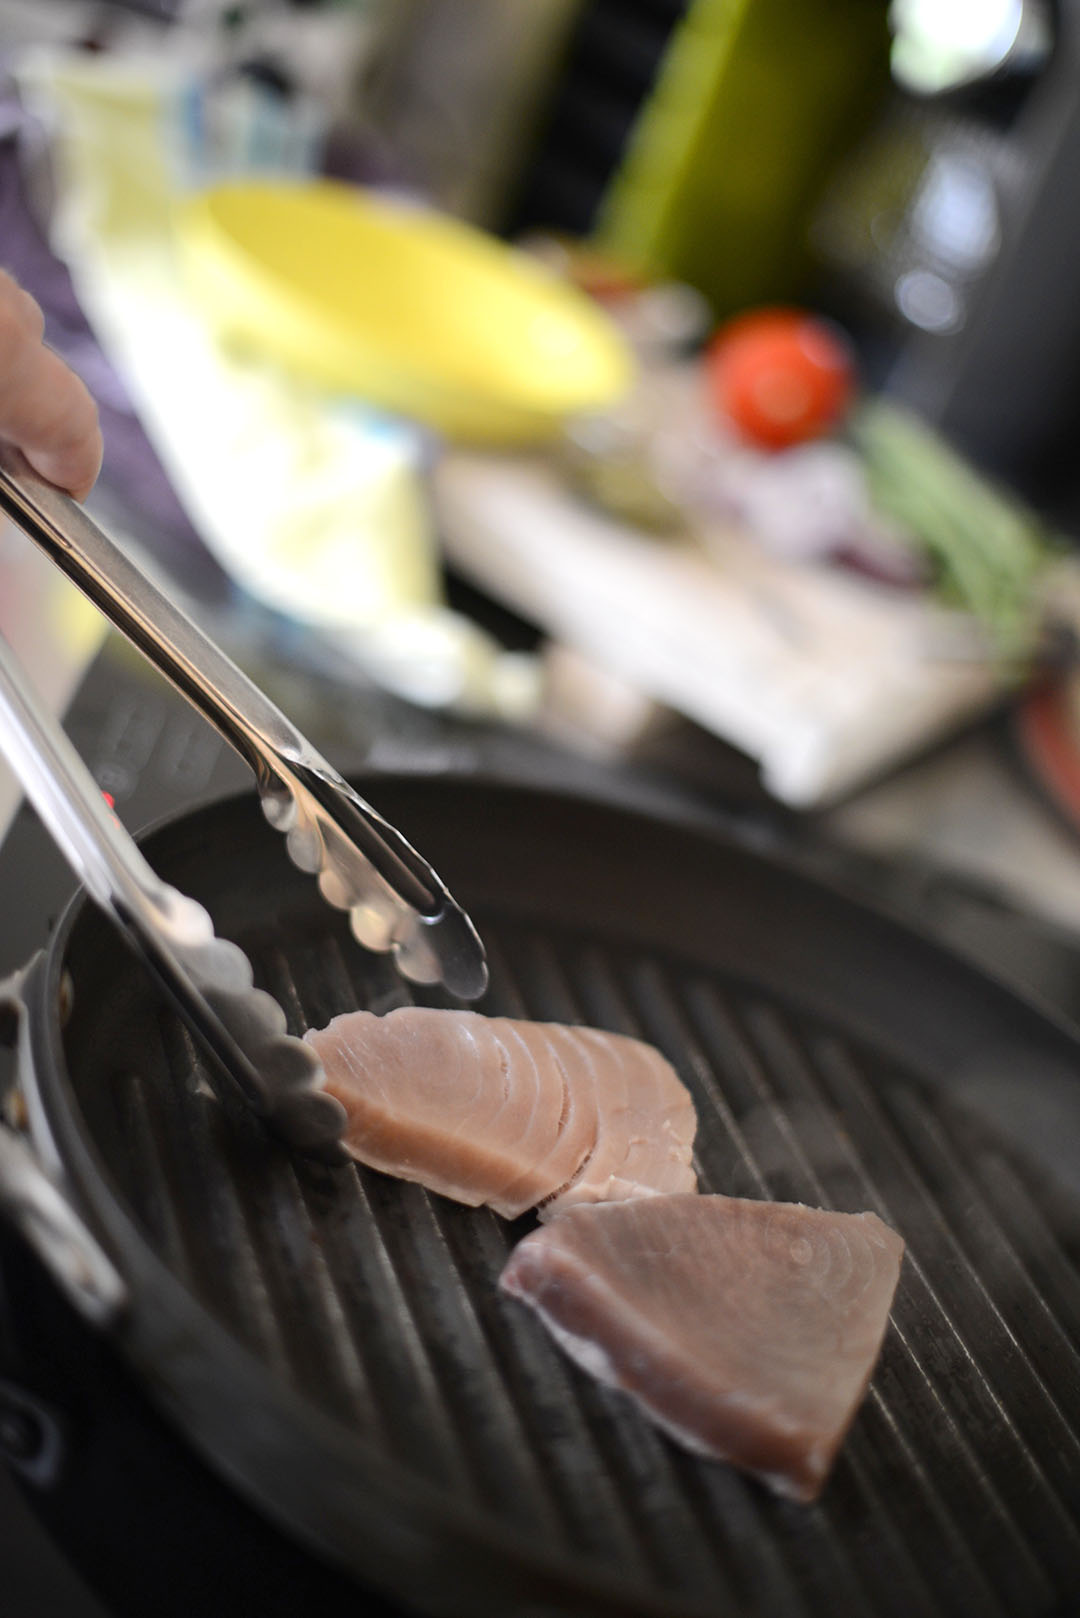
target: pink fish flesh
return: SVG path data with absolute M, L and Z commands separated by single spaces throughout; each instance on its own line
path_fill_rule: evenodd
M 730 1462 L 756 1475 L 778 1493 L 806 1502 L 818 1497 L 868 1385 L 882 1345 L 905 1243 L 873 1213 L 852 1214 L 713 1195 L 672 1194 L 568 1209 L 518 1243 L 501 1276 L 500 1286 L 532 1307 L 565 1351 L 595 1377 L 625 1392 L 674 1439 L 696 1453 Z
M 508 1219 L 542 1204 L 544 1218 L 570 1204 L 696 1189 L 691 1159 L 697 1117 L 689 1093 L 660 1053 L 640 1041 L 599 1030 L 484 1016 L 474 1012 L 404 1006 L 380 1017 L 364 1011 L 346 1013 L 307 1035 L 324 1065 L 327 1089 L 342 1102 L 348 1115 L 344 1144 L 362 1162 L 471 1205 L 488 1204 Z

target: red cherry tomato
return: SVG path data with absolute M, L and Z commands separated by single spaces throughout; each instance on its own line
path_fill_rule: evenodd
M 841 331 L 826 320 L 792 309 L 768 308 L 741 315 L 722 328 L 709 345 L 705 359 L 707 383 L 713 407 L 749 441 L 764 448 L 779 449 L 822 435 L 842 417 L 855 391 L 855 370 L 851 346 Z

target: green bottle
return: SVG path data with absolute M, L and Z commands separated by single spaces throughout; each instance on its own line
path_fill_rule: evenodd
M 806 241 L 808 218 L 833 167 L 858 136 L 888 88 L 888 35 L 885 4 L 878 0 L 694 0 L 671 37 L 650 96 L 643 107 L 598 214 L 597 242 L 646 275 L 688 281 L 708 298 L 718 319 L 748 305 L 797 297 L 810 263 Z

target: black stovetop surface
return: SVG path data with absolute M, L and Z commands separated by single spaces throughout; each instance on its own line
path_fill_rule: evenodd
M 824 844 L 803 826 L 766 804 L 737 766 L 706 794 L 669 774 L 604 769 L 530 738 L 480 727 L 452 725 L 372 693 L 358 693 L 312 674 L 291 676 L 278 670 L 251 670 L 337 767 L 347 772 L 367 767 L 472 770 L 564 786 L 656 808 L 703 810 L 758 846 L 777 846 L 797 855 L 821 875 L 898 912 L 1071 1019 L 1080 1023 L 1080 954 L 1063 934 L 975 889 L 929 868 L 879 863 Z M 65 726 L 125 823 L 135 831 L 179 810 L 249 787 L 251 775 L 202 720 L 116 638 L 110 637 L 72 703 Z M 0 1610 L 5 1618 L 39 1618 L 46 1613 L 72 1618 L 109 1618 L 38 1524 L 5 1468 L 0 1465 Z M 0 977 L 21 965 L 43 945 L 76 884 L 31 809 L 22 807 L 0 849 Z

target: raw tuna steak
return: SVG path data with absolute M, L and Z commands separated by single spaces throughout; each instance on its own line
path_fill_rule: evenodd
M 691 1097 L 668 1062 L 651 1046 L 623 1036 L 588 1028 L 562 1028 L 552 1025 L 530 1025 L 543 1031 L 559 1053 L 572 1091 L 592 1094 L 597 1117 L 595 1144 L 576 1174 L 540 1212 L 545 1219 L 576 1203 L 609 1201 L 659 1193 L 696 1190 L 696 1178 L 690 1163 L 697 1120 Z
M 517 1244 L 499 1284 L 534 1309 L 563 1348 L 590 1373 L 627 1393 L 678 1442 L 698 1453 L 741 1466 L 781 1493 L 806 1502 L 818 1496 L 865 1392 L 881 1347 L 905 1243 L 873 1213 L 851 1214 L 719 1196 L 676 1194 L 567 1210 Z
M 485 1202 L 510 1219 L 549 1199 L 554 1209 L 566 1201 L 593 1201 L 696 1188 L 691 1155 L 696 1118 L 690 1096 L 661 1054 L 642 1042 L 597 1030 L 482 1016 L 474 1012 L 405 1007 L 380 1016 L 365 1012 L 346 1013 L 307 1035 L 323 1062 L 328 1090 L 344 1104 L 348 1117 L 344 1144 L 362 1162 L 474 1206 Z

